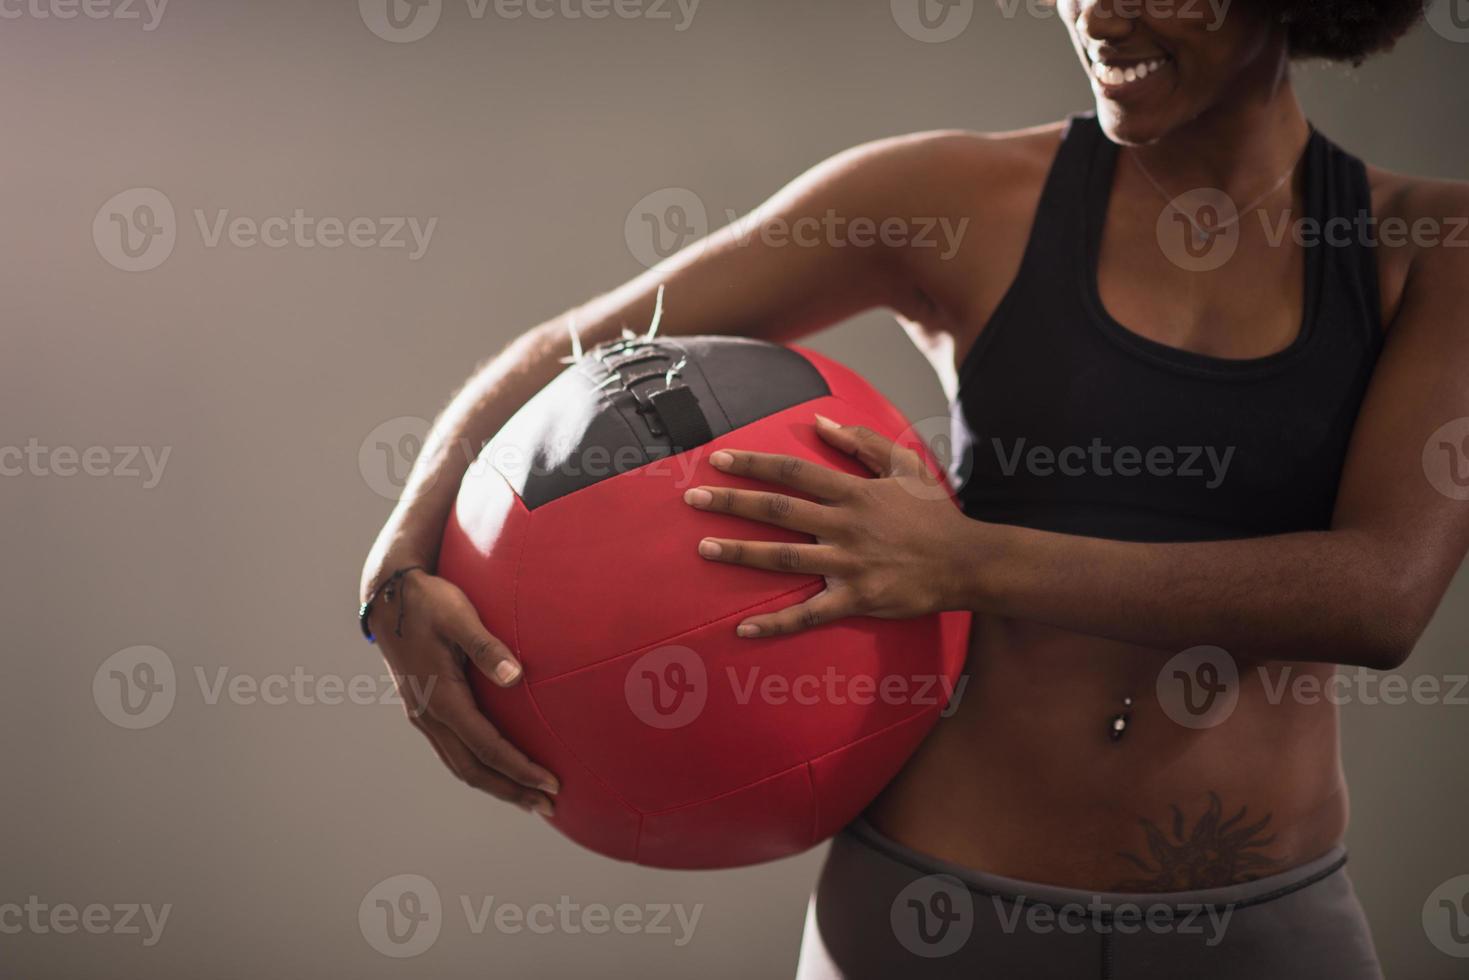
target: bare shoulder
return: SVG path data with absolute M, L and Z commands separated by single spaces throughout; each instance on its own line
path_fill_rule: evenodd
M 1469 221 L 1469 182 L 1411 176 L 1368 165 L 1367 172 L 1373 198 L 1375 214 L 1379 224 L 1392 220 L 1398 223 L 1418 224 L 1422 230 L 1427 231 L 1429 223 L 1438 222 L 1444 225 L 1454 222 Z
M 894 307 L 907 321 L 930 333 L 967 337 L 975 324 L 985 322 L 1019 268 L 1031 224 L 1067 124 L 1063 121 L 1012 132 L 982 132 L 952 129 L 914 133 L 864 144 L 833 160 L 848 191 L 837 196 L 855 212 L 876 218 L 899 217 L 920 230 L 936 223 L 946 237 L 943 247 L 892 249 L 903 287 Z
M 937 205 L 939 198 L 955 198 L 971 204 L 1043 183 L 1059 145 L 1065 122 L 1059 122 L 1022 130 L 993 133 L 957 129 L 920 132 L 882 139 L 856 147 L 832 161 L 849 176 L 865 174 L 872 180 L 863 182 L 869 190 L 888 197 L 905 198 L 911 203 L 926 199 Z
M 1438 245 L 1469 251 L 1469 182 L 1411 176 L 1369 165 L 1368 181 L 1372 189 L 1372 208 L 1383 242 L 1396 248 L 1399 240 L 1411 260 L 1419 260 L 1425 253 L 1436 254 Z
M 1063 121 L 1014 131 L 990 132 L 956 129 L 919 132 L 879 141 L 870 145 L 884 148 L 893 155 L 937 163 L 948 163 L 992 167 L 1047 167 L 1054 155 L 1066 125 Z
M 1469 182 L 1419 177 L 1369 166 L 1367 171 L 1373 199 L 1374 219 L 1371 242 L 1378 248 L 1380 274 L 1384 284 L 1384 298 L 1394 312 L 1402 305 L 1392 300 L 1439 304 L 1451 300 L 1458 303 L 1469 297 Z

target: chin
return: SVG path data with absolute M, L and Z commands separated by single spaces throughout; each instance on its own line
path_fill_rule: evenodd
M 1126 146 L 1139 146 L 1151 144 L 1161 139 L 1178 126 L 1181 121 L 1176 114 L 1161 108 L 1150 108 L 1123 106 L 1108 99 L 1098 97 L 1095 105 L 1098 122 L 1106 136 L 1115 143 Z
M 1151 50 L 1142 55 L 1125 55 L 1109 52 L 1105 61 L 1087 61 L 1085 66 L 1090 79 L 1098 120 L 1106 135 L 1114 142 L 1125 145 L 1142 145 L 1155 142 L 1186 121 L 1188 105 L 1192 100 L 1185 96 L 1175 55 Z
M 1154 141 L 1164 134 L 1153 114 L 1124 109 L 1105 99 L 1098 99 L 1096 103 L 1096 113 L 1099 124 L 1106 136 L 1115 143 L 1128 146 L 1143 145 Z

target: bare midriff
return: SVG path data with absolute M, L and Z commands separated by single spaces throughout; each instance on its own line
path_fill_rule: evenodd
M 879 831 L 922 853 L 983 872 L 1044 884 L 1108 891 L 1165 892 L 1218 887 L 1277 874 L 1317 858 L 1341 843 L 1347 824 L 1347 793 L 1339 759 L 1337 710 L 1330 695 L 1334 666 L 1312 663 L 1238 663 L 1238 699 L 1231 711 L 1204 712 L 1202 727 L 1190 727 L 1166 686 L 1160 696 L 1159 673 L 1178 651 L 1158 651 L 991 616 L 975 616 L 963 689 L 955 706 L 866 815 Z M 1115 716 L 1130 715 L 1119 739 L 1111 736 Z

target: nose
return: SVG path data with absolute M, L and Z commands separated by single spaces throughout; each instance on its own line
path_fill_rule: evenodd
M 1076 0 L 1076 23 L 1079 34 L 1086 39 L 1098 42 L 1114 43 L 1128 37 L 1134 30 L 1138 4 L 1130 0 Z

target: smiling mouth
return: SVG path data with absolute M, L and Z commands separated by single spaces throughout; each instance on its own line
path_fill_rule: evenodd
M 1093 78 L 1110 94 L 1119 94 L 1130 90 L 1148 78 L 1159 73 L 1173 61 L 1165 55 L 1145 60 L 1119 61 L 1106 62 L 1098 60 L 1092 61 L 1090 67 Z

